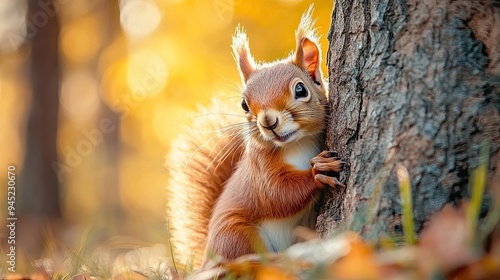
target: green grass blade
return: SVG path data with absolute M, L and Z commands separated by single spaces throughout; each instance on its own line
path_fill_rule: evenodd
M 412 197 L 411 190 L 411 186 L 409 177 L 407 169 L 403 165 L 399 164 L 396 167 L 396 172 L 399 183 L 401 203 L 402 207 L 402 220 L 405 242 L 410 245 L 414 245 L 416 243 L 415 230 L 413 215 Z
M 178 276 L 178 271 L 175 258 L 174 257 L 173 247 L 172 245 L 170 231 L 169 223 L 167 220 L 167 225 L 168 239 L 170 255 L 175 272 Z
M 482 143 L 480 150 L 479 164 L 477 168 L 471 172 L 470 186 L 472 194 L 470 202 L 467 208 L 467 226 L 469 241 L 471 245 L 474 245 L 477 240 L 476 236 L 479 216 L 480 211 L 487 178 L 488 167 L 489 161 L 489 153 L 490 145 L 487 143 Z

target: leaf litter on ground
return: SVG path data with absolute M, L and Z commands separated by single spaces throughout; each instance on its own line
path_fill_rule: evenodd
M 471 178 L 472 199 L 457 206 L 447 205 L 440 211 L 434 214 L 425 225 L 417 240 L 413 239 L 413 224 L 406 220 L 404 228 L 406 244 L 396 247 L 397 242 L 385 237 L 380 239 L 378 243 L 365 240 L 355 232 L 347 231 L 331 238 L 320 239 L 314 231 L 304 228 L 298 228 L 296 232 L 306 241 L 294 245 L 282 252 L 248 255 L 229 261 L 214 258 L 203 270 L 193 271 L 174 265 L 170 250 L 163 244 L 128 249 L 118 254 L 113 254 L 105 249 L 99 250 L 87 258 L 82 257 L 81 247 L 67 257 L 73 259 L 65 272 L 61 271 L 61 265 L 55 265 L 50 258 L 34 261 L 33 272 L 28 276 L 0 273 L 2 279 L 71 279 L 75 280 L 92 279 L 191 279 L 195 280 L 224 279 L 290 280 L 301 279 L 339 279 L 343 280 L 372 279 L 396 280 L 403 279 L 500 279 L 500 227 L 498 222 L 500 218 L 500 157 L 496 164 L 496 172 L 488 184 L 493 203 L 484 220 L 479 220 L 479 209 L 486 183 L 486 172 L 480 170 L 488 164 L 484 161 L 480 161 L 480 166 Z M 400 183 L 406 184 L 404 167 L 398 167 L 402 176 Z M 406 205 L 411 205 L 407 184 L 405 193 Z M 411 211 L 403 209 L 408 215 Z

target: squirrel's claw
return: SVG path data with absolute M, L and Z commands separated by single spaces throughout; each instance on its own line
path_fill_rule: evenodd
M 341 186 L 345 187 L 345 185 L 340 182 L 337 177 L 327 175 L 324 173 L 330 172 L 334 172 L 338 173 L 342 171 L 345 167 L 349 167 L 349 164 L 338 157 L 338 153 L 334 151 L 323 151 L 314 157 L 310 160 L 314 177 L 315 180 L 320 183 L 329 185 L 333 187 L 336 186 Z
M 338 161 L 341 159 L 338 157 L 321 157 L 317 156 L 313 158 L 312 157 L 311 162 L 310 160 L 312 166 L 317 163 L 329 163 L 334 161 Z
M 334 157 L 338 157 L 338 152 L 334 151 L 325 150 L 327 151 L 322 151 L 321 153 L 316 156 L 318 157 L 329 158 Z
M 332 177 L 322 174 L 316 174 L 315 176 L 315 180 L 324 184 L 326 184 L 332 187 L 338 186 L 345 187 L 345 185 L 340 182 L 336 177 Z
M 349 167 L 349 164 L 347 162 L 343 161 L 338 157 L 338 153 L 335 151 L 322 151 L 321 153 L 311 159 L 310 162 L 315 174 L 319 172 L 327 172 L 332 171 L 337 173 L 342 171 L 345 167 Z
M 328 162 L 322 163 L 315 163 L 313 166 L 314 169 L 319 172 L 329 172 L 327 171 L 341 172 L 343 169 L 346 163 L 343 161 L 337 160 L 335 161 Z

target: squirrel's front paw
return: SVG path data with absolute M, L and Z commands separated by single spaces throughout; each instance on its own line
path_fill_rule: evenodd
M 315 181 L 320 183 L 329 185 L 333 187 L 335 186 L 339 186 L 346 187 L 334 176 L 330 176 L 325 173 L 334 171 L 332 172 L 338 173 L 342 171 L 348 164 L 339 158 L 337 152 L 333 151 L 324 151 L 312 158 L 310 162 L 312 167 L 312 170 Z

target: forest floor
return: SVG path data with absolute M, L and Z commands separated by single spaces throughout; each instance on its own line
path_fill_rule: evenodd
M 122 250 L 103 250 L 85 253 L 85 234 L 79 248 L 58 253 L 43 259 L 36 260 L 31 263 L 32 271 L 28 276 L 8 272 L 8 262 L 0 263 L 0 279 L 69 279 L 73 280 L 90 279 L 112 279 L 116 280 L 133 279 L 193 279 L 197 280 L 222 279 L 315 279 L 460 279 L 500 279 L 500 173 L 498 169 L 486 189 L 487 165 L 483 165 L 473 172 L 471 178 L 471 198 L 457 206 L 448 205 L 430 218 L 417 238 L 414 233 L 409 180 L 406 169 L 401 169 L 398 175 L 400 186 L 404 235 L 384 238 L 374 241 L 364 240 L 358 233 L 347 231 L 331 238 L 318 238 L 314 231 L 299 227 L 295 233 L 306 241 L 295 244 L 283 252 L 246 255 L 232 261 L 213 260 L 206 265 L 205 269 L 196 271 L 191 268 L 172 261 L 175 257 L 166 245 L 159 244 L 140 248 L 130 248 Z M 479 213 L 486 190 L 492 201 L 488 214 L 480 219 Z

